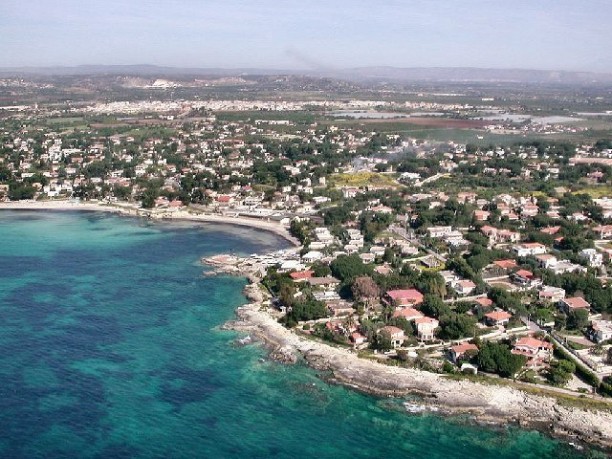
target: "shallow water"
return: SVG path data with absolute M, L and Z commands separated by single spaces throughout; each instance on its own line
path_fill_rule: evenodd
M 262 252 L 286 246 L 284 241 L 268 233 L 227 226 L 152 223 L 95 213 L 40 213 L 7 211 L 0 213 L 0 377 L 0 456 L 9 458 L 98 457 L 286 458 L 301 457 L 333 458 L 414 457 L 447 458 L 553 458 L 576 457 L 574 449 L 535 432 L 513 428 L 493 430 L 473 426 L 463 420 L 405 414 L 400 401 L 376 399 L 322 382 L 313 370 L 299 366 L 286 367 L 263 359 L 265 352 L 257 346 L 234 348 L 235 334 L 217 329 L 245 299 L 241 295 L 244 279 L 223 276 L 203 277 L 199 257 L 227 251 L 239 254 Z

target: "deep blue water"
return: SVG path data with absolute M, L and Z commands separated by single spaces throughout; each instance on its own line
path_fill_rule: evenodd
M 218 329 L 244 301 L 241 291 L 245 280 L 233 277 L 204 277 L 200 256 L 232 251 L 243 255 L 282 247 L 286 244 L 274 235 L 236 227 L 187 224 L 156 224 L 94 213 L 39 213 L 2 211 L 0 221 L 0 456 L 8 458 L 102 457 L 183 458 L 282 458 L 305 457 L 330 458 L 554 458 L 577 457 L 572 448 L 538 433 L 514 428 L 490 430 L 471 425 L 464 420 L 405 414 L 399 401 L 375 399 L 321 381 L 313 370 L 299 366 L 284 366 L 265 360 L 265 352 L 257 346 L 237 348 L 231 344 L 237 335 Z

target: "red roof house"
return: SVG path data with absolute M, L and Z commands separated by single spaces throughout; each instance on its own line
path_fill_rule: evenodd
M 399 289 L 397 290 L 391 290 L 387 291 L 386 295 L 386 299 L 388 303 L 393 304 L 397 306 L 415 306 L 422 303 L 424 298 L 422 293 L 415 289 Z

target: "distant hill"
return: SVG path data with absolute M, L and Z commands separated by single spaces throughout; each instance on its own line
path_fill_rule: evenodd
M 347 69 L 305 70 L 269 69 L 246 68 L 236 69 L 210 68 L 184 68 L 149 65 L 85 65 L 70 67 L 36 67 L 0 68 L 0 77 L 25 76 L 118 75 L 173 77 L 184 76 L 228 76 L 251 75 L 304 75 L 322 77 L 329 77 L 362 82 L 378 82 L 382 81 L 397 82 L 427 81 L 438 82 L 499 82 L 549 84 L 557 83 L 566 84 L 602 84 L 612 83 L 612 73 L 581 72 L 513 69 L 452 68 L 448 67 L 428 68 L 366 67 Z

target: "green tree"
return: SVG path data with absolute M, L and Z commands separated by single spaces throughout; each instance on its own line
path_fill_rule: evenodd
M 360 257 L 356 254 L 350 255 L 341 255 L 334 260 L 330 265 L 331 270 L 334 276 L 341 280 L 341 281 L 350 283 L 355 278 L 362 275 L 372 275 L 372 268 L 369 266 L 364 264 Z
M 442 316 L 440 320 L 440 329 L 439 337 L 443 339 L 455 340 L 460 338 L 473 336 L 475 331 L 476 319 L 473 317 L 462 314 L 450 313 L 452 314 Z
M 563 386 L 567 384 L 570 380 L 572 376 L 576 369 L 574 362 L 564 359 L 553 361 L 550 367 L 547 372 L 547 377 L 551 384 L 558 386 Z
M 578 310 L 573 310 L 568 314 L 567 323 L 567 327 L 571 329 L 577 330 L 581 330 L 585 328 L 589 322 L 589 312 L 585 309 L 576 309 Z
M 519 355 L 512 354 L 509 347 L 505 344 L 493 342 L 484 342 L 480 348 L 477 359 L 478 365 L 485 371 L 497 373 L 505 377 L 513 377 L 522 368 L 526 361 L 526 357 Z
M 440 318 L 442 316 L 451 314 L 451 310 L 449 306 L 440 298 L 434 295 L 425 295 L 423 303 L 420 305 L 420 309 L 425 315 L 436 318 Z
M 300 321 L 315 320 L 327 317 L 328 315 L 328 311 L 326 306 L 323 302 L 315 300 L 312 297 L 303 301 L 293 303 L 288 309 L 288 311 L 285 317 L 285 322 L 289 327 Z

